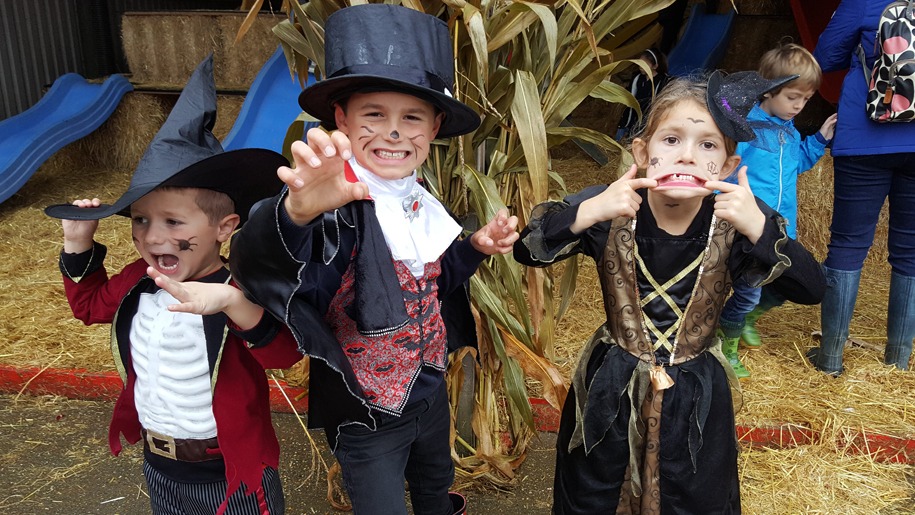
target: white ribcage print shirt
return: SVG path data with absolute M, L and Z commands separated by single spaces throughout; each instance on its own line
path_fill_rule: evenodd
M 216 424 L 212 408 L 212 394 L 202 316 L 188 313 L 174 313 L 167 310 L 166 305 L 177 303 L 176 299 L 163 289 L 153 293 L 141 293 L 137 313 L 131 325 L 130 336 L 131 357 L 137 376 L 135 388 L 135 402 L 141 426 L 177 438 L 205 439 L 216 435 Z

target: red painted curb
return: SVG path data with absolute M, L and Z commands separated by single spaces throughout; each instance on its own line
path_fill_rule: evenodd
M 41 369 L 36 367 L 16 368 L 0 365 L 0 393 L 18 393 L 22 391 L 35 395 L 58 395 L 74 399 L 105 400 L 115 401 L 123 387 L 119 374 L 113 372 L 91 372 L 81 369 Z M 304 414 L 307 409 L 307 397 L 303 396 L 304 388 L 290 386 L 280 379 L 280 386 L 271 381 L 269 394 L 272 411 L 291 413 L 290 401 L 296 412 Z M 290 398 L 288 402 L 283 392 Z
M 35 395 L 58 395 L 70 398 L 96 400 L 115 400 L 122 388 L 120 377 L 114 372 L 90 372 L 80 369 L 41 369 L 36 367 L 18 368 L 0 365 L 0 392 L 16 394 L 23 391 Z M 837 445 L 854 453 L 872 455 L 876 461 L 915 464 L 915 439 L 894 436 L 865 431 L 855 431 L 839 437 Z M 816 443 L 821 435 L 812 429 L 792 424 L 782 424 L 762 427 L 738 425 L 736 429 L 739 442 L 753 446 L 784 448 Z M 270 385 L 270 402 L 272 411 L 290 413 L 294 410 L 303 415 L 307 409 L 307 396 L 304 388 L 290 386 L 281 380 L 279 386 L 271 380 Z M 537 431 L 557 432 L 561 413 L 541 398 L 530 398 Z

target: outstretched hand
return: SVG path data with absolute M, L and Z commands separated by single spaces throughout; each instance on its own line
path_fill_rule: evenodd
M 205 283 L 194 281 L 179 282 L 172 279 L 150 266 L 147 270 L 147 274 L 154 280 L 156 284 L 177 299 L 180 303 L 167 306 L 169 311 L 191 313 L 203 315 L 209 315 L 224 311 L 232 304 L 238 300 L 238 296 L 242 296 L 240 290 L 227 284 L 221 283 Z
M 307 143 L 298 140 L 292 144 L 291 151 L 294 162 L 294 168 L 280 167 L 277 172 L 278 177 L 288 186 L 289 192 L 285 200 L 285 208 L 292 221 L 300 225 L 306 224 L 322 213 L 342 206 L 354 200 L 359 200 L 368 197 L 368 186 L 360 182 L 353 183 L 346 180 L 344 173 L 344 163 L 352 156 L 350 140 L 343 132 L 335 131 L 329 134 L 318 128 L 308 130 Z
M 657 180 L 646 178 L 636 178 L 637 166 L 633 164 L 628 171 L 599 194 L 583 202 L 579 207 L 578 216 L 571 229 L 574 233 L 578 234 L 594 224 L 620 217 L 635 217 L 643 199 L 637 190 L 645 188 L 653 188 L 657 186 Z
M 742 166 L 737 173 L 738 185 L 722 181 L 709 181 L 704 184 L 706 188 L 713 191 L 721 191 L 715 196 L 714 215 L 720 219 L 729 221 L 737 231 L 745 236 L 754 244 L 758 241 L 762 234 L 765 224 L 765 216 L 759 208 L 749 183 L 746 172 L 748 167 Z
M 517 216 L 508 216 L 508 210 L 503 208 L 499 210 L 495 217 L 488 223 L 471 235 L 471 243 L 476 250 L 487 255 L 502 254 L 506 254 L 512 251 L 514 242 L 520 237 L 517 231 L 518 220 Z

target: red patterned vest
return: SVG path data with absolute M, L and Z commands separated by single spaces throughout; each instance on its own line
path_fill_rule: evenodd
M 358 331 L 354 319 L 349 315 L 354 299 L 354 269 L 351 265 L 342 278 L 341 284 L 326 313 L 325 319 L 341 345 L 364 392 L 366 400 L 372 407 L 384 412 L 399 415 L 407 401 L 412 387 L 424 364 L 442 372 L 446 367 L 447 357 L 445 327 L 440 311 L 437 280 L 441 272 L 440 259 L 425 265 L 424 276 L 417 280 L 401 261 L 393 262 L 403 295 L 406 311 L 409 319 L 405 325 L 364 335 Z

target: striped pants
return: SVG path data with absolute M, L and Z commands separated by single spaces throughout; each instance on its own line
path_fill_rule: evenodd
M 226 480 L 209 483 L 182 483 L 167 478 L 144 461 L 144 472 L 149 490 L 153 515 L 214 515 L 225 498 L 227 484 Z M 277 469 L 265 468 L 262 480 L 262 484 L 270 514 L 281 515 L 285 512 L 285 505 L 280 478 Z M 243 486 L 230 497 L 226 513 L 230 515 L 260 515 L 257 497 L 254 493 L 245 495 Z

